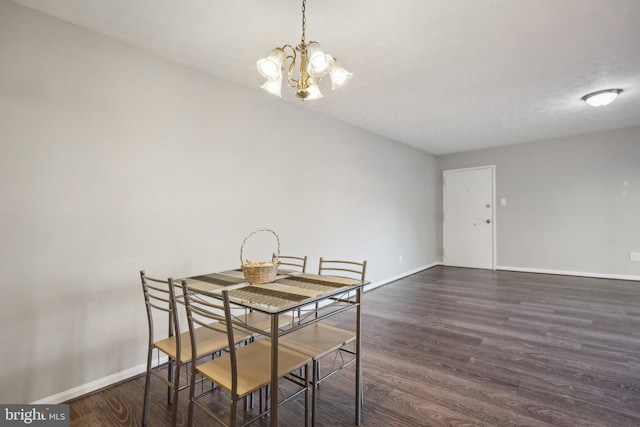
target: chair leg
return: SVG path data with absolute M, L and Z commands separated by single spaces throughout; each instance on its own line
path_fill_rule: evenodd
M 235 427 L 236 425 L 236 421 L 237 403 L 237 399 L 233 397 L 230 409 L 230 420 L 229 427 Z
M 318 376 L 320 372 L 319 366 L 321 361 L 317 360 L 312 360 L 313 368 L 312 376 L 311 381 L 312 390 L 311 405 L 311 425 L 315 427 L 316 419 L 317 396 L 318 386 Z
M 309 390 L 310 386 L 309 375 L 309 363 L 307 363 L 304 368 L 305 390 L 304 397 L 305 395 L 305 427 L 308 427 L 309 423 Z M 312 421 L 312 426 L 314 426 L 313 422 L 315 421 Z
M 259 390 L 258 389 L 259 397 L 259 413 L 263 413 L 268 405 L 265 404 L 266 400 L 266 388 L 264 387 Z
M 189 402 L 187 418 L 187 427 L 191 427 L 193 422 L 193 417 L 194 407 L 196 376 L 195 369 L 196 368 L 192 367 L 192 371 L 190 376 L 189 393 Z
M 150 347 L 148 354 L 147 364 L 147 368 L 145 382 L 144 400 L 143 407 L 142 426 L 146 426 L 147 422 L 147 416 L 149 403 L 150 393 L 150 380 L 151 375 L 150 370 L 151 368 L 152 350 Z
M 175 362 L 175 370 L 173 386 L 172 421 L 172 426 L 175 427 L 177 423 L 178 402 L 179 384 L 181 366 L 179 362 Z
M 169 383 L 173 384 L 173 377 L 174 363 L 173 359 L 169 358 L 168 364 L 168 368 L 167 379 Z M 173 391 L 170 386 L 169 388 L 168 386 L 167 393 L 167 403 L 168 405 L 172 405 L 173 401 Z

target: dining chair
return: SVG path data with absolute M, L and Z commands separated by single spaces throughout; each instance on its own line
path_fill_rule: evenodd
M 191 363 L 190 394 L 188 416 L 188 425 L 192 426 L 195 405 L 219 423 L 228 427 L 235 427 L 237 422 L 237 405 L 239 401 L 268 386 L 271 382 L 271 340 L 265 338 L 257 339 L 237 348 L 233 344 L 235 331 L 245 327 L 244 322 L 232 314 L 233 304 L 229 301 L 229 290 L 221 290 L 219 298 L 210 297 L 189 293 L 186 282 L 182 282 L 185 298 L 185 303 L 190 333 L 194 336 L 198 326 L 208 329 L 213 321 L 226 326 L 229 345 L 229 351 L 221 356 L 201 364 Z M 278 347 L 278 373 L 279 379 L 285 378 L 297 385 L 296 389 L 283 398 L 279 405 L 303 393 L 305 401 L 305 426 L 308 426 L 309 368 L 311 357 L 283 346 Z M 214 412 L 201 400 L 203 396 L 220 391 L 225 389 L 229 403 L 228 422 L 224 420 L 222 414 Z M 218 387 L 196 396 L 195 392 L 196 376 L 200 376 L 214 382 Z M 249 420 L 243 420 L 242 426 L 248 425 L 270 411 L 262 411 L 262 404 L 259 413 Z M 305 372 L 301 381 L 290 374 L 301 369 Z M 192 349 L 192 358 L 195 360 L 199 352 L 197 340 Z M 275 400 L 279 396 L 270 396 Z
M 318 387 L 320 383 L 344 368 L 355 362 L 357 355 L 357 346 L 350 344 L 356 341 L 356 332 L 328 325 L 321 322 L 317 322 L 310 325 L 296 330 L 280 338 L 280 344 L 296 349 L 312 358 L 312 373 L 311 377 L 312 393 L 312 426 L 315 426 Z M 366 271 L 367 260 L 360 262 L 337 260 L 327 260 L 321 257 L 319 263 L 319 274 L 335 276 L 354 279 L 364 282 Z M 323 375 L 321 371 L 321 359 L 331 354 L 335 355 L 328 372 Z M 362 390 L 360 390 L 361 402 L 362 402 Z
M 179 391 L 187 388 L 188 384 L 180 385 L 180 373 L 183 367 L 193 362 L 191 341 L 195 339 L 198 343 L 197 359 L 212 355 L 220 352 L 228 347 L 227 333 L 208 328 L 200 328 L 191 336 L 189 331 L 181 332 L 178 298 L 176 291 L 182 296 L 182 287 L 170 278 L 163 280 L 146 276 L 144 269 L 140 274 L 145 303 L 148 322 L 148 339 L 147 361 L 142 423 L 144 427 L 147 423 L 147 419 L 152 375 L 158 378 L 167 385 L 167 403 L 172 406 L 171 424 L 175 427 L 177 420 L 178 398 Z M 168 360 L 167 366 L 167 379 L 162 374 L 165 364 L 152 365 L 155 349 L 159 360 L 162 353 Z M 156 337 L 156 324 L 162 322 L 168 322 L 167 333 L 160 337 Z
M 292 256 L 278 255 L 274 253 L 272 256 L 272 261 L 274 262 L 277 260 L 279 260 L 281 266 L 291 267 L 281 271 L 287 272 L 291 272 L 292 271 L 304 273 L 306 272 L 307 256 Z

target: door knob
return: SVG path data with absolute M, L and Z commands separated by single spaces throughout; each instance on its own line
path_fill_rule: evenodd
M 491 221 L 492 220 L 488 219 L 487 218 L 486 223 L 490 224 L 488 223 L 491 223 Z

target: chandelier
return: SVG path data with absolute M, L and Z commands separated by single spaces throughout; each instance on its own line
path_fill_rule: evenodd
M 257 68 L 259 72 L 266 80 L 261 88 L 274 95 L 280 97 L 286 62 L 288 61 L 287 74 L 287 82 L 290 87 L 296 90 L 296 96 L 303 100 L 319 99 L 323 97 L 318 85 L 323 77 L 329 74 L 332 82 L 332 89 L 334 90 L 346 85 L 353 75 L 338 64 L 335 58 L 325 53 L 317 42 L 311 41 L 307 43 L 305 39 L 306 23 L 305 11 L 306 7 L 306 0 L 302 0 L 302 31 L 301 42 L 295 48 L 289 44 L 273 49 L 268 56 L 257 61 Z M 295 74 L 297 64 L 297 77 Z

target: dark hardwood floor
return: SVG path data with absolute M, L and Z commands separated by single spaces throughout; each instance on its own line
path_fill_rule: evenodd
M 373 427 L 408 426 L 640 426 L 640 282 L 446 267 L 436 267 L 365 293 L 363 307 L 363 363 L 365 402 L 362 425 Z M 140 425 L 144 380 L 141 376 L 70 402 L 72 426 L 133 426 Z M 354 368 L 350 367 L 322 384 L 320 393 L 318 426 L 353 426 L 353 388 Z M 165 388 L 156 380 L 152 391 L 149 423 L 151 427 L 169 425 L 169 410 L 166 405 Z M 302 400 L 280 407 L 280 426 L 301 427 Z M 186 424 L 187 392 L 180 397 L 179 425 Z M 214 425 L 198 409 L 194 426 Z M 349 324 L 346 313 L 330 320 L 335 324 Z M 264 419 L 252 425 L 268 427 L 268 420 Z

